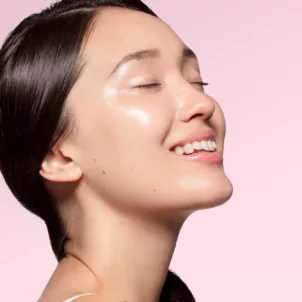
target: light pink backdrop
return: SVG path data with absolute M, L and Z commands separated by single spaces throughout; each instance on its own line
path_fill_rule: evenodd
M 204 79 L 210 82 L 209 90 L 220 102 L 225 112 L 228 124 L 226 159 L 226 169 L 235 186 L 233 198 L 222 207 L 197 213 L 188 220 L 181 234 L 172 266 L 190 286 L 198 302 L 267 302 L 302 302 L 302 247 L 301 243 L 302 215 L 301 199 L 302 137 L 302 84 L 302 2 L 298 0 L 255 0 L 251 1 L 233 0 L 213 0 L 209 1 L 195 0 L 178 1 L 172 0 L 148 0 L 148 4 L 173 27 L 176 31 L 198 54 Z M 36 301 L 56 263 L 50 248 L 45 228 L 42 222 L 19 206 L 0 179 L 1 192 L 0 213 L 0 301 Z M 6 34 L 22 18 L 48 4 L 50 0 L 11 0 L 0 4 L 0 36 L 1 42 Z

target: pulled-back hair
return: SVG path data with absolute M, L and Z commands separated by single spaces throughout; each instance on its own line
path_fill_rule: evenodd
M 65 257 L 63 246 L 66 236 L 62 220 L 59 214 L 57 202 L 47 191 L 39 171 L 43 160 L 59 139 L 70 134 L 72 130 L 72 118 L 66 110 L 66 99 L 81 73 L 81 51 L 88 35 L 92 28 L 95 17 L 102 7 L 119 7 L 139 11 L 155 16 L 154 12 L 139 0 L 62 0 L 53 4 L 39 13 L 33 14 L 25 19 L 9 34 L 0 50 L 0 168 L 7 185 L 20 203 L 26 208 L 44 220 L 48 231 L 52 248 L 59 262 Z M 173 273 L 169 271 L 161 296 L 161 301 L 195 301 L 188 287 Z

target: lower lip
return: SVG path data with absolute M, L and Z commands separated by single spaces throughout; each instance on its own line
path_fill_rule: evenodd
M 207 164 L 215 164 L 222 163 L 223 160 L 222 153 L 217 151 L 213 152 L 203 151 L 199 151 L 199 152 L 187 155 L 178 156 L 181 158 L 185 160 L 189 160 L 195 162 Z

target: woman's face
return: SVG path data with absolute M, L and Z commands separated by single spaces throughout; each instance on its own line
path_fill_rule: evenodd
M 98 16 L 93 30 L 86 45 L 83 55 L 85 67 L 79 80 L 70 93 L 67 104 L 74 116 L 76 124 L 75 134 L 64 151 L 82 170 L 81 187 L 113 206 L 131 209 L 163 211 L 168 210 L 191 210 L 218 205 L 227 200 L 232 192 L 232 186 L 224 171 L 221 159 L 224 144 L 225 124 L 223 114 L 217 102 L 203 90 L 202 81 L 196 57 L 164 22 L 152 16 L 139 12 L 118 8 L 105 8 Z M 187 143 L 194 143 L 195 148 L 215 148 L 215 144 L 202 141 L 215 140 L 218 152 L 202 151 L 192 154 L 192 144 L 182 148 Z M 186 154 L 180 155 L 185 150 Z

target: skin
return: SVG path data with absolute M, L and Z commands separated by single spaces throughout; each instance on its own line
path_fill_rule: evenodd
M 225 122 L 222 111 L 216 101 L 206 93 L 199 83 L 201 79 L 197 59 L 190 55 L 183 56 L 185 45 L 169 26 L 159 19 L 143 13 L 119 8 L 105 8 L 99 14 L 83 51 L 84 71 L 67 99 L 67 109 L 72 113 L 75 123 L 73 134 L 68 138 L 60 140 L 43 162 L 40 173 L 45 180 L 48 188 L 59 201 L 59 206 L 70 241 L 65 246 L 67 257 L 59 264 L 39 301 L 59 301 L 80 293 L 91 292 L 98 295 L 80 298 L 79 301 L 110 301 L 153 302 L 158 301 L 180 230 L 187 217 L 196 210 L 217 206 L 228 200 L 232 193 L 232 185 L 225 173 L 222 164 L 202 164 L 182 159 L 170 150 L 171 146 L 195 131 L 210 128 L 215 131 L 218 151 L 223 152 L 225 129 Z M 116 65 L 128 54 L 147 49 L 156 49 L 150 57 L 138 60 L 131 60 L 115 69 Z M 148 88 L 137 87 L 151 83 L 160 83 Z

